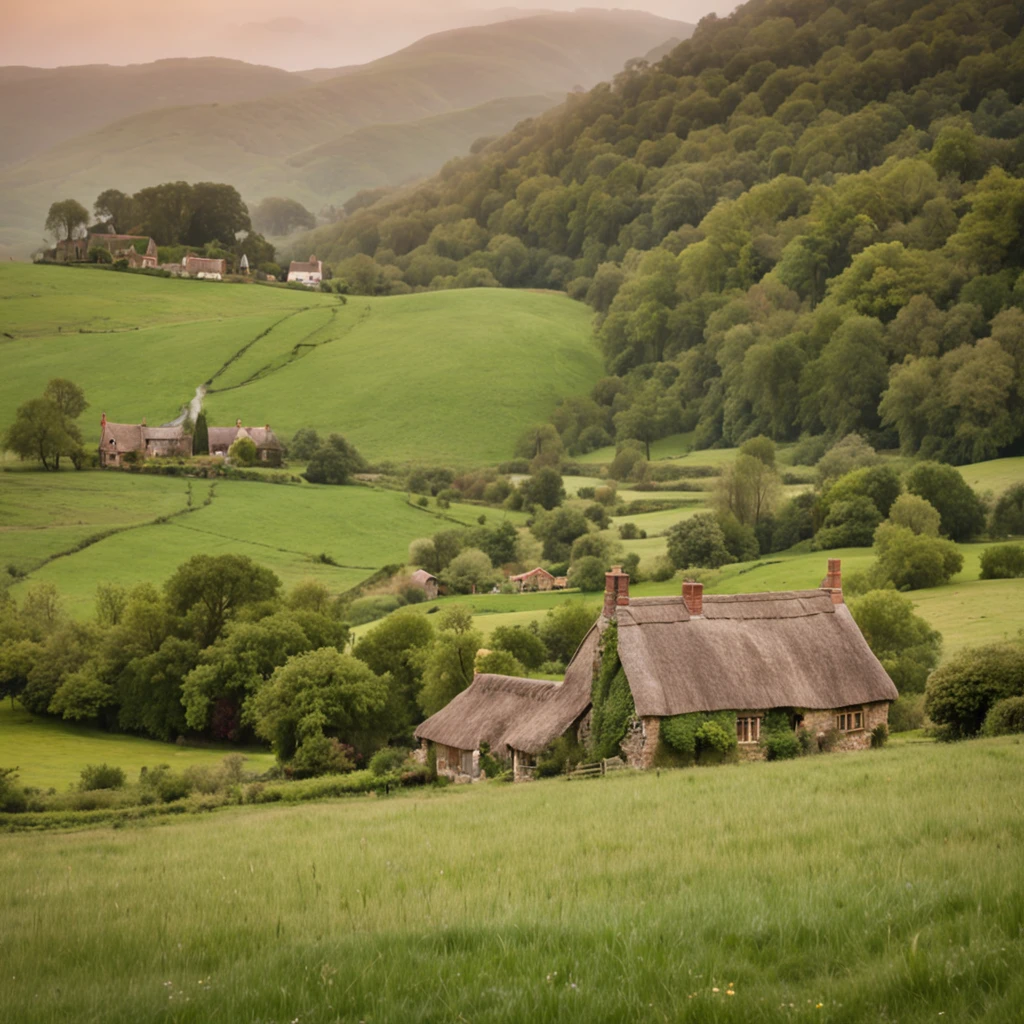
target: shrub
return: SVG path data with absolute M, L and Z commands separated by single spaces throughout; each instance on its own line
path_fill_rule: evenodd
M 1024 733 L 1024 696 L 1015 696 L 1001 699 L 993 704 L 985 718 L 983 729 L 984 735 L 993 736 Z
M 993 536 L 1024 535 L 1024 482 L 1013 485 L 1002 494 L 995 504 L 992 515 L 991 524 L 991 532 Z
M 299 745 L 289 765 L 292 776 L 299 779 L 323 775 L 351 772 L 355 767 L 354 750 L 333 737 L 328 737 L 319 732 L 306 738 Z
M 981 533 L 985 525 L 985 507 L 978 496 L 954 467 L 932 462 L 923 462 L 911 469 L 906 478 L 907 490 L 927 500 L 940 514 L 942 532 L 954 541 L 965 542 Z
M 888 740 L 889 734 L 888 726 L 883 722 L 873 728 L 870 735 L 870 744 L 872 748 L 879 749 L 885 746 Z
M 701 761 L 723 756 L 734 750 L 737 745 L 735 712 L 724 712 L 682 714 L 661 719 L 659 737 L 670 747 L 689 761 Z
M 157 786 L 157 793 L 164 804 L 188 797 L 192 791 L 191 783 L 185 775 L 167 772 L 160 780 Z
M 1015 544 L 1009 543 L 994 546 L 987 549 L 981 555 L 981 571 L 980 578 L 984 580 L 997 579 L 1011 579 L 1024 577 L 1024 544 Z
M 630 522 L 621 524 L 618 529 L 619 535 L 622 540 L 636 540 L 639 536 L 639 529 L 635 523 Z
M 934 672 L 929 679 L 926 690 L 925 711 L 939 728 L 938 735 L 944 739 L 958 739 L 976 735 L 980 730 L 991 707 L 1004 698 L 1024 695 L 1024 644 L 1005 642 L 962 651 Z
M 553 777 L 561 774 L 582 761 L 583 751 L 575 740 L 566 736 L 560 736 L 537 758 L 536 769 L 537 777 Z
M 249 467 L 256 465 L 258 455 L 258 451 L 254 442 L 249 437 L 240 437 L 230 445 L 228 454 L 233 464 Z
M 569 585 L 578 589 L 583 592 L 597 592 L 603 590 L 605 583 L 605 565 L 604 561 L 594 556 L 586 556 L 575 562 L 570 569 L 568 579 Z
M 610 505 L 615 502 L 617 494 L 617 486 L 613 481 L 608 484 L 595 488 L 593 496 L 595 500 L 603 505 Z
M 505 774 L 505 769 L 498 759 L 491 754 L 489 743 L 482 741 L 479 747 L 479 767 L 481 772 L 489 779 L 497 779 Z
M 526 675 L 526 669 L 516 657 L 506 650 L 492 650 L 487 654 L 477 659 L 475 664 L 476 672 L 483 674 L 490 674 L 522 677 Z
M 18 768 L 0 768 L 0 812 L 7 813 L 21 813 L 27 809 L 28 802 L 24 789 L 16 784 Z
M 875 532 L 882 520 L 882 516 L 872 499 L 864 495 L 859 495 L 846 500 L 838 500 L 832 504 L 820 530 L 814 538 L 814 547 L 819 550 L 832 548 L 862 546 L 870 546 Z
M 126 777 L 123 769 L 117 766 L 110 766 L 104 763 L 99 765 L 88 765 L 82 770 L 80 778 L 80 789 L 84 791 L 121 789 L 125 785 Z
M 377 751 L 371 758 L 368 765 L 369 770 L 375 777 L 382 777 L 395 774 L 401 770 L 409 756 L 409 751 L 403 748 L 385 747 Z
M 778 731 L 769 733 L 762 738 L 762 745 L 765 749 L 766 759 L 770 761 L 796 758 L 804 752 L 800 740 L 793 731 L 788 729 L 784 731 Z
M 911 731 L 922 728 L 925 723 L 924 703 L 925 699 L 924 693 L 916 693 L 907 695 L 902 695 L 891 704 L 889 710 L 889 730 L 894 733 Z
M 884 522 L 875 533 L 875 548 L 878 558 L 878 572 L 899 590 L 912 590 L 938 586 L 947 582 L 963 567 L 963 557 L 954 543 L 943 538 L 915 534 L 907 528 Z
M 521 626 L 498 626 L 491 632 L 490 643 L 492 649 L 506 651 L 512 655 L 527 669 L 536 669 L 542 666 L 548 658 L 547 649 L 540 637 L 532 630 Z
M 717 518 L 714 513 L 703 513 L 681 521 L 668 531 L 668 557 L 674 567 L 683 569 L 693 566 L 713 568 L 736 561 L 727 548 L 725 535 Z
M 655 558 L 647 574 L 652 581 L 657 582 L 664 582 L 672 579 L 676 572 L 676 568 L 670 557 L 663 555 Z
M 907 528 L 919 535 L 938 536 L 942 519 L 937 510 L 926 500 L 915 494 L 905 493 L 898 497 L 889 511 L 889 521 L 895 525 Z

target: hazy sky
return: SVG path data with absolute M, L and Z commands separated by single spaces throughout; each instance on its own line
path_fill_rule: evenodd
M 0 0 L 0 65 L 130 64 L 177 56 L 223 56 L 294 69 L 362 63 L 398 49 L 427 34 L 465 24 L 480 24 L 543 9 L 571 10 L 581 6 L 601 8 L 634 6 L 672 19 L 694 22 L 709 11 L 724 15 L 736 6 L 736 0 L 642 0 L 633 4 L 610 0 L 540 2 L 517 10 L 484 0 L 323 0 L 292 6 L 269 0 L 172 0 L 168 4 L 144 0 L 31 0 Z

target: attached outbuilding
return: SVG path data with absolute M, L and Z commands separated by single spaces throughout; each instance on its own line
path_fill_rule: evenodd
M 418 569 L 410 575 L 409 579 L 411 585 L 419 589 L 423 590 L 427 600 L 433 600 L 437 598 L 439 593 L 439 581 L 437 577 L 422 569 Z
M 257 450 L 257 460 L 265 465 L 276 467 L 282 465 L 284 449 L 269 424 L 262 427 L 243 426 L 239 418 L 234 427 L 221 427 L 209 426 L 208 431 L 209 451 L 211 455 L 226 458 L 233 443 L 240 438 L 246 437 L 253 441 Z

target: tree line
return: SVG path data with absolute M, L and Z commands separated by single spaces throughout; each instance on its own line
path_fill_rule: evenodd
M 353 203 L 347 218 L 300 243 L 328 257 L 352 291 L 385 295 L 426 288 L 489 286 L 559 288 L 593 307 L 609 374 L 585 407 L 567 410 L 559 427 L 567 449 L 577 453 L 617 440 L 696 430 L 698 446 L 735 445 L 760 433 L 784 442 L 805 433 L 837 439 L 856 430 L 877 446 L 957 464 L 1017 451 L 1024 440 L 1024 104 L 1020 7 L 949 0 L 897 3 L 752 0 L 727 18 L 704 18 L 694 35 L 653 67 L 635 62 L 611 83 L 568 99 L 561 109 L 527 122 L 417 188 Z

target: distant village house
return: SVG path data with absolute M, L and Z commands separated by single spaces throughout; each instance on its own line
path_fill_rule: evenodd
M 295 261 L 290 263 L 287 279 L 289 283 L 296 282 L 312 288 L 318 288 L 323 279 L 323 264 L 312 254 L 307 262 Z
M 110 233 L 92 233 L 82 238 L 61 240 L 55 247 L 54 257 L 57 262 L 88 262 L 91 258 L 90 253 L 95 249 L 101 249 L 109 253 L 113 261 L 125 259 L 132 268 L 158 269 L 158 256 L 156 242 L 148 236 L 121 235 Z
M 241 437 L 248 437 L 257 447 L 257 460 L 270 466 L 280 466 L 283 460 L 284 448 L 268 424 L 262 427 L 244 427 L 239 419 L 234 427 L 208 427 L 209 450 L 211 455 L 227 457 L 232 444 Z
M 550 591 L 554 589 L 565 589 L 565 577 L 556 577 L 545 569 L 538 567 L 530 571 L 509 577 L 509 582 L 515 586 L 519 592 Z
M 439 589 L 439 582 L 437 577 L 423 569 L 419 569 L 410 575 L 410 585 L 411 585 L 423 591 L 427 600 L 433 600 L 438 597 Z
M 860 750 L 870 746 L 872 730 L 887 723 L 889 706 L 899 693 L 872 651 L 842 599 L 840 560 L 830 558 L 826 577 L 818 590 L 753 594 L 704 596 L 702 584 L 685 582 L 680 597 L 629 598 L 629 576 L 616 567 L 607 576 L 603 611 L 571 660 L 562 683 L 480 674 L 469 687 L 415 730 L 422 745 L 436 747 L 438 770 L 453 777 L 475 777 L 481 742 L 488 743 L 493 754 L 512 763 L 517 778 L 529 777 L 537 757 L 563 734 L 585 743 L 590 731 L 592 689 L 609 625 L 617 625 L 617 669 L 625 675 L 636 711 L 620 750 L 629 765 L 640 769 L 652 767 L 659 749 L 661 724 L 666 718 L 693 713 L 725 711 L 735 713 L 739 757 L 762 759 L 761 727 L 769 711 L 785 717 L 794 733 L 804 732 L 823 749 Z
M 161 427 L 148 427 L 144 421 L 140 424 L 121 424 L 108 421 L 104 413 L 101 418 L 101 438 L 99 448 L 99 460 L 102 467 L 123 465 L 128 453 L 140 453 L 143 458 L 165 456 L 192 456 L 192 438 L 181 426 Z
M 182 275 L 203 279 L 221 280 L 227 273 L 227 263 L 225 259 L 216 259 L 198 256 L 190 253 L 182 259 Z

